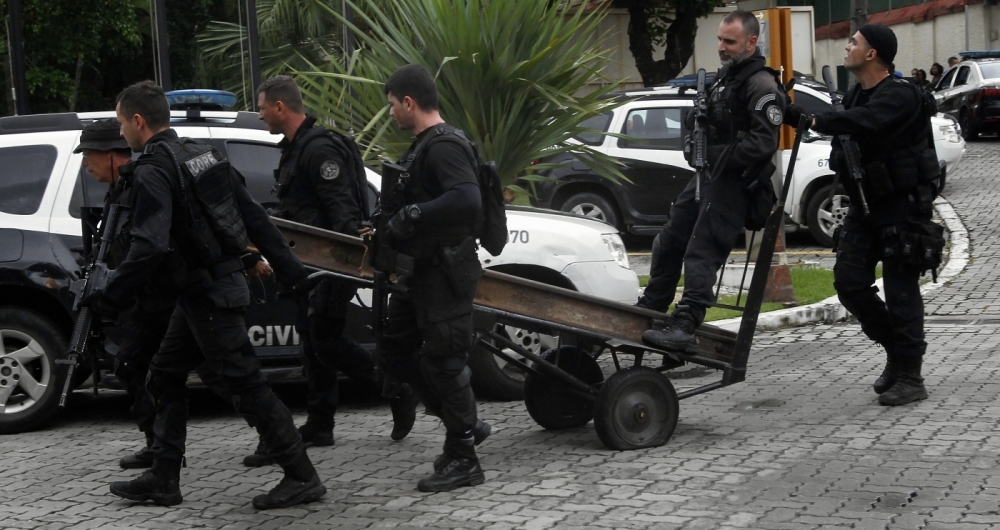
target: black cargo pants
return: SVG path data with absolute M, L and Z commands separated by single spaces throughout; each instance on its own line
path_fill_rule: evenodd
M 852 203 L 840 233 L 834 273 L 834 285 L 839 298 L 847 310 L 857 317 L 865 334 L 874 341 L 883 345 L 889 353 L 907 357 L 921 357 L 926 349 L 923 325 L 924 308 L 919 286 L 919 271 L 892 258 L 883 261 L 884 302 L 877 294 L 875 271 L 878 262 L 883 260 L 886 246 L 892 243 L 883 237 L 886 227 L 903 225 L 908 218 L 930 219 L 930 212 L 921 213 L 913 194 L 870 203 L 871 214 L 867 216 Z
M 158 300 L 138 304 L 123 318 L 123 333 L 116 358 L 115 375 L 123 384 L 132 401 L 130 412 L 140 431 L 152 436 L 156 410 L 153 400 L 146 388 L 146 381 L 152 359 L 158 351 L 167 330 L 177 302 Z M 229 401 L 230 397 L 223 388 L 219 376 L 212 372 L 204 362 L 194 369 L 205 385 L 222 398 Z
M 706 309 L 715 302 L 714 287 L 718 272 L 724 265 L 732 249 L 742 234 L 749 200 L 738 174 L 724 174 L 701 184 L 701 202 L 695 202 L 695 178 L 691 180 L 670 209 L 670 219 L 653 241 L 651 275 L 639 303 L 645 307 L 665 312 L 673 301 L 683 266 L 685 284 L 682 298 L 679 302 L 675 314 L 683 313 L 700 325 L 704 320 Z
M 182 295 L 171 317 L 168 329 L 158 352 L 152 360 L 147 386 L 157 411 L 153 429 L 155 438 L 153 450 L 158 460 L 180 461 L 185 450 L 188 397 L 186 382 L 189 372 L 204 362 L 208 370 L 218 376 L 218 381 L 230 396 L 235 408 L 251 426 L 255 427 L 276 462 L 284 468 L 303 450 L 302 442 L 289 411 L 268 386 L 260 368 L 260 364 L 250 345 L 244 320 L 245 306 L 221 308 L 204 294 Z
M 344 332 L 348 307 L 356 292 L 356 288 L 330 279 L 324 279 L 318 283 L 309 296 L 308 304 L 300 304 L 300 313 L 297 325 L 302 341 L 302 359 L 308 383 L 307 411 L 311 415 L 317 414 L 331 416 L 337 411 L 339 390 L 338 371 L 342 372 L 355 381 L 374 387 L 378 385 L 373 356 Z
M 470 385 L 471 372 L 467 366 L 468 352 L 472 345 L 472 304 L 482 271 L 473 243 L 453 258 L 449 264 L 444 264 L 438 255 L 428 263 L 418 262 L 414 276 L 408 279 L 408 294 L 394 294 L 390 297 L 387 313 L 388 323 L 377 351 L 380 364 L 388 375 L 413 387 L 429 410 L 440 415 L 449 435 L 465 436 L 477 423 L 476 401 Z

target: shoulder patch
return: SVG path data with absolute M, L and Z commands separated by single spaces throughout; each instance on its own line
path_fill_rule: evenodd
M 762 110 L 767 103 L 775 100 L 776 98 L 775 93 L 770 93 L 761 97 L 757 102 L 755 106 L 755 110 L 758 111 Z
M 333 180 L 339 177 L 340 173 L 340 167 L 336 162 L 332 161 L 326 161 L 321 165 L 320 170 L 320 175 L 323 179 L 328 180 Z
M 775 105 L 771 105 L 767 108 L 766 113 L 769 121 L 774 125 L 780 125 L 782 122 L 782 111 Z

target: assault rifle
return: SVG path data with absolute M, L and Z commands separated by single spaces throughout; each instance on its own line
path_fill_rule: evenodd
M 707 176 L 709 165 L 707 160 L 708 122 L 707 97 L 705 84 L 706 80 L 706 73 L 704 69 L 699 69 L 697 76 L 697 90 L 694 102 L 694 126 L 691 136 L 691 165 L 695 170 L 696 185 L 695 190 L 695 201 L 700 203 L 700 184 L 703 178 Z
M 835 139 L 841 147 L 847 166 L 846 170 L 855 183 L 859 198 L 865 215 L 869 214 L 869 208 L 864 193 L 863 187 L 864 171 L 861 165 L 861 157 L 857 143 L 848 135 L 836 135 Z M 823 67 L 822 72 L 824 81 L 827 86 L 833 108 L 837 112 L 844 112 L 843 98 L 836 91 L 830 67 L 828 65 Z M 832 192 L 836 194 L 836 185 Z
M 68 364 L 68 370 L 58 407 L 63 408 L 71 386 L 74 372 L 81 356 L 89 356 L 95 381 L 94 391 L 96 395 L 99 376 L 98 357 L 95 350 L 102 344 L 103 335 L 99 316 L 95 317 L 93 310 L 88 307 L 79 307 L 80 301 L 93 293 L 104 289 L 109 278 L 110 271 L 107 266 L 105 258 L 111 244 L 128 215 L 128 208 L 114 203 L 109 208 L 101 227 L 101 241 L 96 256 L 90 254 L 90 262 L 84 267 L 82 279 L 74 281 L 70 284 L 70 292 L 75 295 L 73 310 L 79 309 L 71 337 L 68 359 L 57 361 L 57 364 Z M 84 235 L 84 249 L 92 249 L 92 238 L 89 227 L 85 222 Z
M 372 218 L 373 230 L 365 235 L 365 242 L 370 254 L 369 261 L 374 270 L 372 311 L 373 321 L 373 331 L 377 341 L 381 341 L 386 322 L 388 295 L 393 292 L 407 292 L 404 282 L 393 283 L 393 276 L 400 280 L 413 274 L 415 258 L 397 251 L 392 245 L 387 226 L 391 218 L 405 206 L 404 191 L 409 175 L 406 169 L 399 165 L 382 162 L 382 181 L 379 206 Z

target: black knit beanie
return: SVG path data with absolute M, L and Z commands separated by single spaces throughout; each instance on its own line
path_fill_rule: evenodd
M 865 38 L 872 49 L 876 50 L 879 58 L 887 65 L 889 65 L 889 71 L 894 70 L 893 62 L 897 51 L 897 39 L 893 31 L 887 27 L 880 24 L 866 24 L 858 30 Z

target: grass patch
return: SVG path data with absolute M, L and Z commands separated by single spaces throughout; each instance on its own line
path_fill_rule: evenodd
M 764 303 L 761 308 L 762 313 L 793 307 L 803 306 L 821 301 L 836 294 L 833 284 L 833 271 L 829 269 L 796 267 L 792 266 L 790 271 L 795 295 L 796 303 L 789 305 L 772 302 Z M 742 312 L 725 308 L 711 307 L 706 312 L 706 321 L 722 320 L 741 316 Z M 737 305 L 737 296 L 721 296 L 717 302 L 728 305 Z M 640 286 L 644 288 L 648 285 L 650 275 L 638 275 Z M 739 298 L 739 305 L 746 305 L 747 291 L 745 290 Z M 877 266 L 876 271 L 876 278 L 882 278 L 882 266 Z M 684 286 L 682 277 L 678 287 Z

